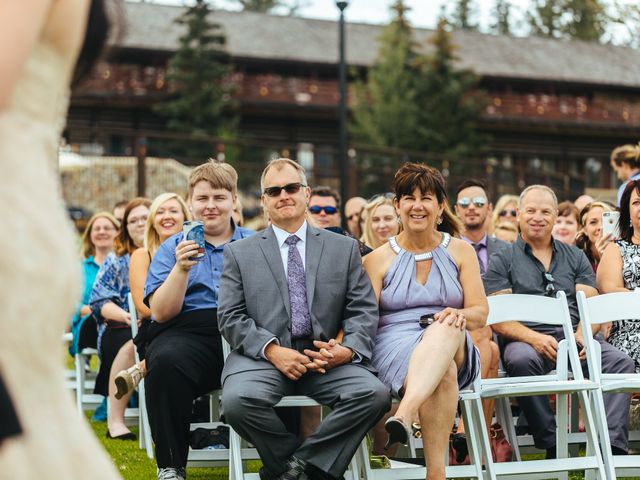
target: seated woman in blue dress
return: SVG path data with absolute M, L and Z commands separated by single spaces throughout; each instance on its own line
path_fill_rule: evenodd
M 223 250 L 226 243 L 247 237 L 254 232 L 235 225 L 231 217 L 236 198 L 237 186 L 237 172 L 228 164 L 211 161 L 195 168 L 190 174 L 187 201 L 194 219 L 204 222 L 205 253 L 203 258 L 193 259 L 199 248 L 193 240 L 184 241 L 182 232 L 168 238 L 158 249 L 150 265 L 144 292 L 145 301 L 151 309 L 152 321 L 147 330 L 146 365 L 147 371 L 145 379 L 147 404 L 158 469 L 158 479 L 168 478 L 184 480 L 189 444 L 189 428 L 193 399 L 220 387 L 220 379 L 223 363 L 221 340 L 217 322 L 218 292 L 223 263 Z
M 394 205 L 402 221 L 403 231 L 365 257 L 364 263 L 380 305 L 380 318 L 372 361 L 379 377 L 401 401 L 395 414 L 384 423 L 388 434 L 387 446 L 398 442 L 407 444 L 414 424 L 421 426 L 428 479 L 445 479 L 445 463 L 450 431 L 454 422 L 459 391 L 471 385 L 480 372 L 479 355 L 467 331 L 485 326 L 488 310 L 475 250 L 466 242 L 454 237 L 458 232 L 458 223 L 447 205 L 444 179 L 438 171 L 426 165 L 407 163 L 396 172 L 393 186 L 395 194 Z

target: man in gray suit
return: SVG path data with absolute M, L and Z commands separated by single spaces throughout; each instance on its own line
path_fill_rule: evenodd
M 226 420 L 242 436 L 256 446 L 264 465 L 260 473 L 261 479 L 328 479 L 341 478 L 364 435 L 390 407 L 390 392 L 368 369 L 378 318 L 378 307 L 371 285 L 362 267 L 358 246 L 353 239 L 313 227 L 306 222 L 306 209 L 310 193 L 303 168 L 290 159 L 277 159 L 267 165 L 261 177 L 262 203 L 272 225 L 249 239 L 226 245 L 224 257 L 224 267 L 220 283 L 218 316 L 220 330 L 233 349 L 225 364 L 222 375 L 222 407 Z M 296 435 L 288 432 L 273 408 L 284 395 L 306 395 L 333 409 L 313 434 L 301 442 Z

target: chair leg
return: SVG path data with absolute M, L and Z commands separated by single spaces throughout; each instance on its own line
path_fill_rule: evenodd
M 83 413 L 83 404 L 84 386 L 85 380 L 84 363 L 84 357 L 78 353 L 74 358 L 76 377 L 76 404 L 78 411 L 82 416 Z
M 556 423 L 557 427 L 556 434 L 556 446 L 557 458 L 568 458 L 568 394 L 562 394 L 558 393 L 556 396 Z M 559 473 L 557 477 L 560 480 L 568 480 L 568 472 L 563 473 Z
M 587 450 L 593 453 L 597 460 L 598 466 L 597 476 L 601 479 L 616 480 L 615 470 L 611 453 L 608 431 L 606 427 L 606 420 L 604 416 L 604 406 L 601 389 L 590 393 L 584 391 L 579 393 L 580 402 L 583 409 L 583 417 L 585 424 L 585 430 L 587 438 Z M 600 442 L 606 442 L 601 449 L 598 443 L 598 436 L 605 438 L 600 438 Z M 600 408 L 602 414 L 601 418 L 599 412 Z M 604 421 L 604 430 L 603 427 L 603 419 Z M 603 452 L 606 448 L 607 452 Z
M 510 397 L 499 397 L 501 398 L 496 398 L 495 405 L 496 416 L 499 424 L 502 426 L 506 438 L 511 445 L 513 449 L 515 460 L 520 461 L 522 460 L 517 437 L 513 416 L 511 410 Z
M 230 437 L 229 458 L 229 480 L 244 480 L 242 453 L 240 437 L 230 425 L 229 428 Z
M 474 466 L 477 480 L 483 479 L 482 462 L 483 455 L 482 445 L 482 441 L 479 437 L 479 433 L 476 423 L 476 416 L 473 412 L 474 408 L 474 399 L 462 401 L 462 415 L 465 426 L 466 438 L 468 444 L 469 450 L 470 463 Z M 481 414 L 482 422 L 484 423 L 483 415 Z M 480 407 L 482 406 L 481 400 L 479 403 Z
M 484 476 L 490 480 L 496 480 L 496 475 L 489 438 L 489 434 L 484 419 L 482 404 L 482 400 L 479 396 L 478 398 L 473 399 L 473 407 L 472 411 L 474 416 L 478 433 L 478 437 L 481 448 L 481 453 L 484 458 L 485 472 L 486 472 Z

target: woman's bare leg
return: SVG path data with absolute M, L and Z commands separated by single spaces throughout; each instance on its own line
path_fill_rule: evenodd
M 405 393 L 395 416 L 401 417 L 408 426 L 417 416 L 419 409 L 435 391 L 443 378 L 450 368 L 453 359 L 458 369 L 462 366 L 465 359 L 465 332 L 451 325 L 435 322 L 426 329 L 421 340 L 415 348 L 411 356 L 407 375 L 405 382 Z M 425 375 L 425 365 L 429 370 L 429 375 Z M 448 436 L 451 425 L 445 430 Z
M 433 393 L 422 405 L 419 409 L 419 413 L 422 431 L 422 438 L 427 468 L 427 480 L 445 480 L 445 459 L 448 449 L 450 429 L 453 424 L 456 412 L 458 399 L 457 368 L 455 362 L 451 361 L 440 382 Z
M 113 436 L 117 436 L 128 433 L 129 431 L 124 422 L 124 415 L 127 404 L 132 392 L 129 392 L 118 400 L 114 397 L 116 392 L 115 379 L 116 375 L 121 371 L 131 367 L 134 363 L 134 348 L 133 341 L 131 340 L 122 346 L 115 358 L 110 371 L 109 384 L 109 393 L 108 400 L 109 404 L 108 425 L 109 433 Z

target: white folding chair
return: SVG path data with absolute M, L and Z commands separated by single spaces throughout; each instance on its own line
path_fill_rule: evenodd
M 153 459 L 154 455 L 153 445 L 150 428 L 146 404 L 144 377 L 138 385 L 138 399 L 139 407 L 138 411 L 139 437 L 139 448 L 145 450 L 148 458 Z M 138 332 L 137 313 L 134 301 L 130 292 L 127 297 L 131 322 L 131 328 L 132 338 L 135 338 Z M 140 359 L 137 350 L 134 345 L 134 356 L 136 364 L 140 363 Z
M 600 295 L 588 298 L 581 290 L 577 292 L 578 307 L 583 325 L 583 333 L 585 344 L 590 378 L 600 384 L 600 390 L 591 395 L 592 403 L 595 413 L 603 455 L 609 478 L 613 479 L 618 474 L 624 473 L 626 477 L 640 475 L 640 455 L 632 455 L 616 456 L 612 455 L 607 423 L 602 393 L 635 392 L 640 391 L 640 375 L 633 373 L 603 373 L 601 369 L 600 345 L 592 336 L 592 327 L 603 323 L 614 322 L 627 319 L 640 319 L 640 288 L 633 292 L 622 292 Z
M 469 451 L 470 465 L 446 465 L 446 478 L 474 478 L 479 480 L 484 478 L 482 463 L 483 454 L 482 450 L 483 444 L 478 441 L 482 433 L 477 431 L 478 426 L 484 430 L 484 435 L 487 435 L 479 392 L 479 378 L 474 384 L 473 388 L 460 392 L 461 409 L 464 422 Z M 390 460 L 391 468 L 385 469 L 372 469 L 370 465 L 369 454 L 367 443 L 364 438 L 359 450 L 359 461 L 362 465 L 363 476 L 364 480 L 421 480 L 425 478 L 428 466 L 418 466 L 414 464 L 395 460 Z M 410 449 L 412 457 L 415 457 L 415 439 L 411 438 Z
M 561 290 L 556 298 L 533 295 L 509 294 L 489 297 L 489 314 L 487 324 L 492 325 L 509 321 L 515 321 L 554 325 L 562 327 L 565 339 L 559 342 L 556 370 L 547 375 L 485 379 L 480 380 L 479 395 L 481 399 L 490 398 L 513 397 L 557 394 L 556 409 L 557 437 L 556 445 L 557 459 L 493 463 L 486 429 L 481 422 L 476 427 L 482 434 L 478 440 L 484 444 L 482 449 L 485 453 L 485 467 L 488 478 L 524 476 L 528 479 L 553 477 L 566 479 L 568 471 L 578 470 L 595 471 L 599 478 L 605 478 L 603 460 L 597 444 L 597 428 L 588 393 L 598 390 L 598 384 L 592 380 L 585 380 L 582 372 L 566 297 Z M 585 419 L 586 437 L 589 454 L 584 457 L 568 458 L 568 395 L 572 393 L 576 393 L 582 405 Z M 569 375 L 569 365 L 573 373 L 573 379 Z
M 95 384 L 95 379 L 97 372 L 89 371 L 85 370 L 89 364 L 92 357 L 99 358 L 98 350 L 94 348 L 84 348 L 77 352 L 74 357 L 76 406 L 80 414 L 85 410 L 91 410 L 97 408 L 102 402 L 104 397 L 102 395 L 94 394 L 93 391 Z
M 244 461 L 253 459 L 257 452 L 254 448 L 244 449 L 241 446 L 241 436 L 229 425 L 230 433 L 229 466 L 229 476 L 230 480 L 259 480 L 259 475 L 256 473 L 244 473 Z M 284 396 L 275 407 L 301 407 L 320 406 L 319 403 L 307 396 Z M 360 470 L 358 462 L 359 453 L 356 452 L 345 475 L 345 480 L 360 480 Z M 223 336 L 222 340 L 223 350 L 223 356 L 225 361 L 231 351 L 230 346 Z

